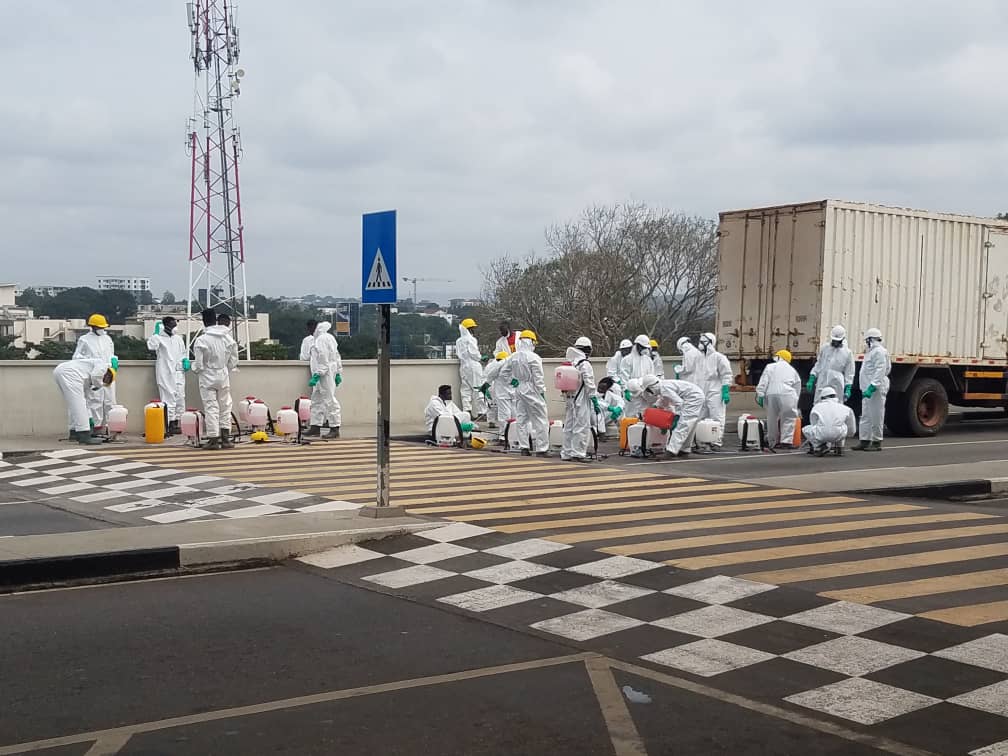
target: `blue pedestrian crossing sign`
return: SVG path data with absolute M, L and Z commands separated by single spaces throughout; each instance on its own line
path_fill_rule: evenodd
M 397 300 L 396 269 L 396 210 L 364 214 L 362 220 L 362 287 L 361 302 L 367 304 L 394 304 Z

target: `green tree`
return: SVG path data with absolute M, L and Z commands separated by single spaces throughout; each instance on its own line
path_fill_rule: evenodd
M 175 304 L 176 300 L 175 295 L 170 290 L 163 292 L 161 299 L 161 304 Z
M 54 318 L 85 318 L 94 313 L 101 313 L 110 323 L 122 324 L 137 311 L 137 302 L 131 293 L 126 291 L 100 291 L 87 287 L 76 287 L 63 292 L 54 297 L 43 297 L 32 299 L 33 303 L 24 305 L 34 307 L 36 316 L 46 316 Z
M 0 337 L 0 360 L 17 360 L 24 359 L 25 355 L 25 350 L 13 346 L 14 337 Z
M 287 347 L 279 343 L 272 343 L 265 340 L 260 340 L 252 343 L 251 348 L 251 355 L 253 360 L 286 360 L 289 356 Z
M 53 341 L 44 341 L 36 344 L 30 343 L 26 345 L 26 351 L 36 350 L 38 354 L 35 359 L 48 360 L 66 360 L 71 358 L 76 348 L 76 344 L 72 342 Z
M 129 336 L 111 335 L 117 357 L 124 360 L 151 360 L 156 358 L 155 353 L 148 350 L 146 341 Z
M 140 305 L 153 305 L 153 296 L 152 291 L 146 290 L 141 292 L 138 301 Z

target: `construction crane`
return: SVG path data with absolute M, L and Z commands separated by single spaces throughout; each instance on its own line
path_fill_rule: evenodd
M 413 297 L 412 299 L 414 308 L 417 308 L 419 303 L 417 297 L 417 282 L 453 282 L 452 279 L 414 277 L 412 278 L 404 276 L 402 280 L 408 283 L 412 283 L 413 289 Z

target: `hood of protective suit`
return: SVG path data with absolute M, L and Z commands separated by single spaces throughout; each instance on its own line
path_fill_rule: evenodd
M 534 343 L 531 339 L 525 338 L 520 338 L 517 342 L 516 347 L 517 351 L 534 351 Z
M 216 325 L 212 326 L 205 327 L 203 334 L 209 337 L 218 338 L 223 338 L 231 335 L 231 330 L 230 326 Z
M 314 333 L 314 337 L 317 338 L 323 334 L 329 332 L 332 326 L 330 322 L 323 321 L 318 323 Z
M 717 339 L 715 334 L 707 332 L 702 335 L 710 342 L 709 347 L 710 350 L 715 350 L 717 345 Z
M 682 354 L 684 354 L 691 348 L 693 348 L 693 345 L 688 337 L 681 337 L 677 342 L 677 347 Z
M 467 338 L 475 338 L 471 333 L 468 328 L 464 327 L 460 323 L 459 328 L 460 337 Z

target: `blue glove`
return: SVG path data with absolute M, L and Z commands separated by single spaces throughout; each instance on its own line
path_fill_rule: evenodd
M 342 378 L 341 374 L 337 373 L 335 376 L 334 381 L 336 386 L 338 387 L 342 382 Z
M 852 391 L 852 384 L 847 384 L 844 388 L 844 395 L 845 401 L 850 399 Z
M 730 398 L 730 391 L 729 386 L 722 386 L 721 395 L 722 401 L 725 405 L 729 404 Z
M 318 374 L 313 374 L 310 379 L 308 383 L 308 387 L 315 387 L 322 377 Z
M 869 399 L 876 393 L 877 389 L 877 385 L 871 384 L 862 392 L 864 398 Z
M 591 400 L 594 409 L 596 413 L 600 413 L 601 409 L 599 401 L 597 395 L 592 395 Z
M 756 402 L 759 407 L 764 407 L 764 398 L 760 396 L 756 396 Z
M 191 360 L 187 357 L 182 359 L 182 367 L 184 372 L 188 372 L 191 368 Z
M 471 422 L 460 422 L 460 426 L 463 433 L 467 433 L 471 432 L 474 428 L 474 424 Z
M 111 356 L 111 369 L 118 371 L 119 367 L 119 360 L 117 356 Z

